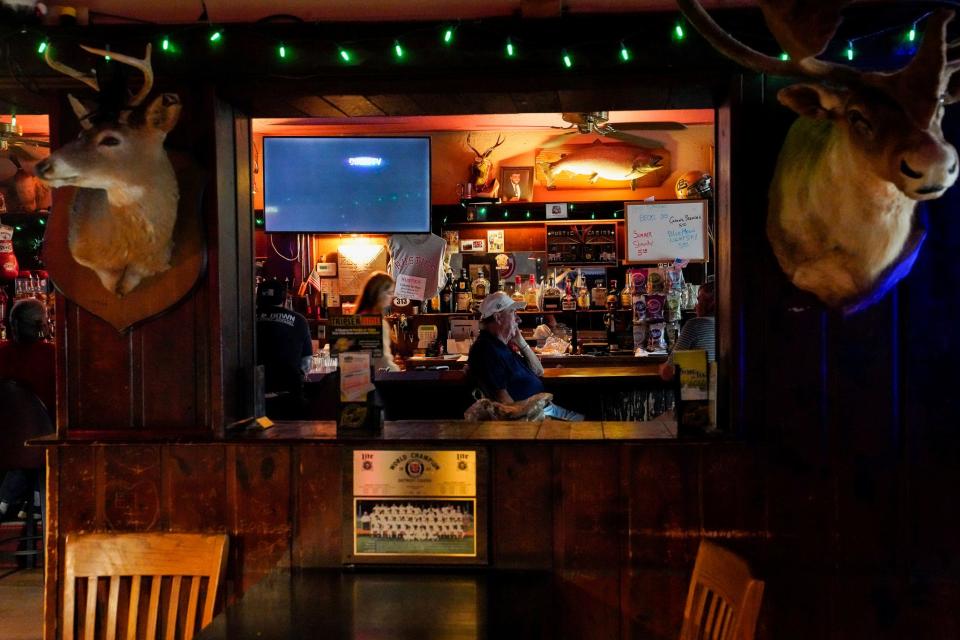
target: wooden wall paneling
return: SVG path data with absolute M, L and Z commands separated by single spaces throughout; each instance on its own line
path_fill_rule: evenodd
M 227 501 L 227 446 L 219 444 L 201 445 L 164 446 L 162 452 L 163 474 L 162 485 L 164 530 L 191 532 L 230 532 L 229 512 L 230 508 Z
M 292 489 L 294 497 L 292 565 L 300 567 L 338 567 L 341 563 L 343 541 L 341 520 L 344 509 L 341 485 L 343 475 L 341 446 L 332 445 L 302 445 L 293 448 L 293 461 Z
M 97 486 L 96 451 L 95 447 L 73 446 L 59 447 L 58 484 L 60 502 L 58 506 L 58 518 L 60 529 L 64 534 L 71 532 L 92 531 L 103 525 L 97 514 Z
M 895 343 L 895 296 L 888 295 L 883 301 L 860 313 L 846 318 L 835 317 L 832 325 L 829 366 L 830 412 L 832 421 L 834 470 L 837 486 L 837 551 L 844 571 L 875 571 L 883 575 L 896 569 L 899 528 L 897 521 L 900 511 L 898 485 L 901 480 L 900 459 L 899 383 L 894 366 L 899 357 Z
M 404 94 L 377 94 L 366 97 L 381 110 L 386 116 L 419 115 L 423 114 L 422 110 L 417 103 Z
M 105 529 L 115 531 L 152 531 L 160 529 L 161 509 L 161 458 L 159 445 L 143 446 L 108 445 L 98 447 L 102 453 L 103 485 L 103 504 Z
M 195 307 L 190 303 L 178 305 L 151 321 L 149 330 L 134 330 L 133 338 L 134 372 L 134 396 L 138 410 L 134 411 L 137 428 L 153 431 L 172 430 L 195 430 L 204 424 L 203 408 L 206 402 L 201 394 L 206 388 L 200 386 L 202 378 L 197 368 L 203 368 L 203 361 L 196 355 L 202 352 L 197 343 L 197 320 Z
M 362 95 L 323 95 L 324 99 L 332 104 L 349 117 L 376 116 L 382 116 L 386 114 L 375 104 Z
M 66 431 L 99 430 L 127 430 L 133 426 L 133 410 L 131 392 L 130 332 L 121 334 L 106 322 L 85 311 L 71 301 L 67 305 L 69 335 L 66 341 L 67 353 L 66 372 L 68 383 L 68 413 Z
M 510 447 L 496 446 L 491 448 L 491 485 L 490 498 L 491 564 L 500 569 L 550 569 L 553 559 L 552 523 L 553 455 L 551 448 L 543 445 L 519 445 Z
M 43 612 L 43 640 L 55 640 L 59 607 L 59 582 L 58 577 L 60 562 L 60 522 L 59 518 L 60 494 L 60 448 L 52 447 L 46 449 L 45 508 L 43 528 L 44 571 L 43 596 L 44 605 Z
M 292 538 L 291 531 L 291 499 L 290 495 L 291 469 L 291 452 L 288 446 L 253 446 L 235 446 L 235 465 L 234 469 L 236 488 L 235 499 L 231 503 L 235 511 L 234 523 L 241 554 L 239 558 L 241 573 L 238 577 L 238 588 L 241 593 L 281 562 L 289 564 Z
M 624 512 L 621 499 L 619 449 L 608 445 L 562 445 L 554 448 L 555 489 L 554 494 L 554 569 L 563 581 L 561 609 L 562 627 L 573 637 L 617 638 L 620 634 L 620 569 L 624 554 L 623 546 Z M 592 605 L 585 608 L 595 614 L 591 616 L 582 615 L 583 602 L 590 600 Z M 568 615 L 575 610 L 580 612 L 576 615 Z
M 690 574 L 703 531 L 701 516 L 702 492 L 700 479 L 701 449 L 700 445 L 674 446 L 625 445 L 622 449 L 622 489 L 626 506 L 626 551 L 622 565 L 621 604 L 624 637 L 674 637 L 679 632 Z

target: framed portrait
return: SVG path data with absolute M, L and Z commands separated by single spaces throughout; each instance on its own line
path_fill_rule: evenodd
M 533 167 L 520 167 L 502 166 L 500 169 L 500 197 L 502 202 L 528 202 L 532 201 L 533 189 L 533 179 L 534 171 Z

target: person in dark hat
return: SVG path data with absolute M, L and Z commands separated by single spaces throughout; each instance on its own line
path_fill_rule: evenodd
M 0 380 L 14 380 L 35 394 L 45 406 L 51 418 L 55 419 L 55 346 L 46 340 L 49 334 L 49 325 L 44 304 L 34 299 L 25 299 L 16 302 L 11 309 L 9 319 L 11 341 L 0 343 Z M 37 470 L 18 470 L 7 471 L 0 486 L 0 519 L 10 515 L 26 516 L 22 505 L 31 498 L 34 487 L 39 486 Z
M 285 283 L 272 278 L 259 284 L 257 295 L 256 328 L 257 364 L 264 367 L 265 389 L 268 407 L 267 414 L 280 419 L 302 417 L 303 407 L 303 385 L 305 374 L 310 370 L 312 347 L 308 323 L 304 316 L 284 307 L 287 291 Z

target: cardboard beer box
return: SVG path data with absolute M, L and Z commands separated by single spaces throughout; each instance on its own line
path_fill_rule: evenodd
M 673 363 L 679 367 L 679 387 L 680 391 L 677 411 L 678 435 L 684 435 L 701 433 L 710 427 L 709 384 L 707 354 L 706 350 L 689 350 L 687 351 L 674 351 L 673 356 Z

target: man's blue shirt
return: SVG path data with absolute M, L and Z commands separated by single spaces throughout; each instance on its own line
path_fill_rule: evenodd
M 478 380 L 484 393 L 491 394 L 501 389 L 505 389 L 514 401 L 523 400 L 533 395 L 544 391 L 543 382 L 528 367 L 522 356 L 517 353 L 488 331 L 481 330 L 480 335 L 471 347 L 468 358 L 469 374 Z

